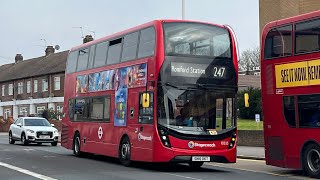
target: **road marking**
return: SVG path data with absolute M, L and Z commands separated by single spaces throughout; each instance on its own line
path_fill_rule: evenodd
M 202 179 L 196 178 L 185 176 L 180 175 L 176 174 L 168 173 L 163 173 L 165 174 L 178 177 L 187 179 L 198 180 L 204 180 Z
M 8 164 L 1 162 L 0 161 L 0 166 L 2 166 L 16 171 L 32 176 L 39 179 L 46 180 L 58 180 L 44 175 L 43 175 L 33 172 L 32 172 L 28 170 L 24 169 Z
M 264 171 L 258 171 L 246 169 L 234 167 L 228 167 L 220 165 L 213 164 L 207 163 L 206 165 L 212 166 L 214 167 L 227 168 L 239 170 L 244 171 L 257 173 L 261 173 L 271 175 L 283 177 L 288 177 L 298 179 L 306 179 L 306 177 L 302 177 L 293 175 L 285 175 L 273 173 Z

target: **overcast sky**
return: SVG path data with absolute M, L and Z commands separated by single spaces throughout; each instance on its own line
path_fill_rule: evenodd
M 88 1 L 80 0 L 29 0 L 25 1 L 19 0 L 1 0 L 0 20 L 1 24 L 0 33 L 1 37 L 0 46 L 0 64 L 13 63 L 15 54 L 21 53 L 25 59 L 28 59 L 44 55 L 45 43 L 42 39 L 46 39 L 46 45 L 59 45 L 61 48 L 58 52 L 64 51 L 82 43 L 81 34 L 81 30 L 73 27 L 83 27 L 83 34 L 94 34 L 89 31 L 95 31 L 96 39 L 122 30 L 157 19 L 181 19 L 182 15 L 182 0 L 92 0 Z M 259 44 L 259 13 L 258 0 L 243 0 L 239 1 L 231 0 L 185 0 L 186 4 L 185 13 L 185 19 L 209 22 L 220 24 L 227 24 L 233 27 L 237 36 L 240 51 L 260 45 Z

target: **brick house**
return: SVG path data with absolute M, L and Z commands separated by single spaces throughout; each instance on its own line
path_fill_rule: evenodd
M 55 54 L 53 46 L 48 46 L 45 51 L 45 56 L 38 57 L 33 59 L 23 60 L 23 56 L 21 54 L 17 54 L 15 58 L 15 63 L 7 64 L 0 66 L 0 116 L 2 116 L 6 119 L 12 116 L 14 119 L 20 116 L 25 116 L 39 114 L 45 109 L 51 109 L 58 112 L 62 112 L 64 97 L 64 79 L 65 69 L 68 51 L 56 53 Z

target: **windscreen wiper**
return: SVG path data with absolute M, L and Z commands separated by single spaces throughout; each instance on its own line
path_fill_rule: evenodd
M 188 86 L 192 86 L 198 88 L 206 89 L 205 85 L 203 84 L 195 83 L 197 84 L 186 83 L 182 85 Z
M 186 90 L 186 89 L 173 85 L 169 83 L 165 83 L 165 86 L 173 87 L 173 88 L 181 90 Z

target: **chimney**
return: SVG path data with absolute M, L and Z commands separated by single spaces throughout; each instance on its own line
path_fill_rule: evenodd
M 83 40 L 83 44 L 85 44 L 86 43 L 94 40 L 92 36 L 90 35 L 86 35 L 84 39 Z
M 45 56 L 47 56 L 54 53 L 55 52 L 55 48 L 54 50 L 53 46 L 47 46 L 46 50 L 45 51 Z
M 23 61 L 23 56 L 20 54 L 16 54 L 15 59 L 15 63 L 17 64 L 19 62 Z

